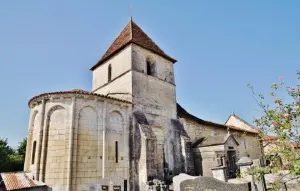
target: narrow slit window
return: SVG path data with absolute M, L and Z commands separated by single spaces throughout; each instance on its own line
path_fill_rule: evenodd
M 112 69 L 110 64 L 108 67 L 108 82 L 112 81 L 111 80 L 111 77 Z
M 34 141 L 33 144 L 32 154 L 32 158 L 31 161 L 32 159 L 32 164 L 34 164 L 35 159 L 36 145 L 36 141 Z
M 115 162 L 118 163 L 118 141 L 116 141 L 115 144 Z
M 127 179 L 125 179 L 124 182 L 124 191 L 127 191 Z
M 151 68 L 151 64 L 150 60 L 148 60 L 146 61 L 147 67 L 147 75 L 152 75 Z
M 247 149 L 247 142 L 245 138 L 243 140 L 244 148 Z

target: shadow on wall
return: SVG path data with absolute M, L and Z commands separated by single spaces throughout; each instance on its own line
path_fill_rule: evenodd
M 189 139 L 189 137 L 183 126 L 179 120 L 175 119 L 171 119 L 171 125 L 168 129 L 167 133 L 165 137 L 164 154 L 164 170 L 166 182 L 171 182 L 173 177 L 180 174 L 181 173 L 193 174 L 193 157 L 191 153 L 191 143 L 190 145 L 188 141 L 183 145 L 181 141 L 182 137 Z M 184 157 L 183 152 L 185 152 L 185 156 Z
M 195 171 L 195 175 L 198 176 L 202 176 L 203 174 L 203 168 L 202 163 L 203 165 L 202 154 L 199 152 L 195 152 L 194 154 L 193 152 L 194 161 Z
M 202 167 L 203 162 L 203 158 L 201 152 L 193 152 L 193 158 L 195 169 L 195 175 L 198 176 L 203 176 L 203 165 Z M 192 149 L 198 148 L 197 147 L 198 145 L 204 141 L 205 137 L 202 137 L 196 140 L 192 143 Z
M 164 136 L 163 155 L 163 170 L 163 175 L 155 173 L 153 175 L 151 172 L 147 178 L 147 182 L 155 179 L 159 179 L 164 181 L 168 184 L 172 184 L 172 178 L 177 175 L 184 172 L 190 174 L 192 173 L 187 171 L 193 171 L 193 158 L 191 149 L 191 145 L 188 141 L 182 144 L 182 137 L 189 138 L 180 121 L 176 119 L 170 119 L 170 125 L 166 128 L 167 132 Z M 130 138 L 129 142 L 130 150 L 130 187 L 134 189 L 131 190 L 139 190 L 140 179 L 139 175 L 140 175 L 142 169 L 139 169 L 139 166 L 142 159 L 141 158 L 142 137 L 141 136 L 140 126 L 151 128 L 151 126 L 144 113 L 137 111 L 133 113 L 132 122 L 130 126 Z M 183 152 L 186 152 L 184 157 Z
M 145 116 L 142 112 L 137 111 L 133 113 L 132 119 L 128 119 L 130 120 L 130 125 L 129 130 L 131 135 L 129 139 L 129 151 L 130 155 L 129 159 L 130 169 L 130 177 L 129 181 L 130 187 L 133 190 L 139 190 L 139 163 L 141 151 L 141 133 L 139 128 L 139 124 L 142 124 L 149 125 L 149 124 L 146 117 Z

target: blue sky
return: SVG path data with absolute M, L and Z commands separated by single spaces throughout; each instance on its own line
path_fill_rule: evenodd
M 133 20 L 168 54 L 178 60 L 175 66 L 177 92 L 177 101 L 189 111 L 201 118 L 212 121 L 223 123 L 233 111 L 241 117 L 250 122 L 261 114 L 246 84 L 250 83 L 254 85 L 258 92 L 268 93 L 270 85 L 282 75 L 288 83 L 296 84 L 295 71 L 300 68 L 300 1 L 264 0 L 242 1 L 238 0 L 224 1 L 205 1 L 153 0 L 149 1 L 135 0 L 104 1 L 98 0 L 81 1 L 77 0 L 27 1 L 8 0 L 0 2 L 0 83 L 1 87 L 0 102 L 2 108 L 0 112 L 0 136 L 7 138 L 10 145 L 16 146 L 20 140 L 27 135 L 29 116 L 28 99 L 40 93 L 78 88 L 91 90 L 92 73 L 88 69 L 95 64 L 129 20 L 130 14 L 130 4 L 133 4 Z

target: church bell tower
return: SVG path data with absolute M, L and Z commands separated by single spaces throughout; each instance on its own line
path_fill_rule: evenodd
M 132 123 L 130 127 L 130 139 L 129 143 L 130 151 L 130 182 L 132 188 L 138 185 L 139 189 L 131 189 L 134 190 L 143 190 L 146 182 L 154 178 L 163 180 L 167 176 L 164 170 L 167 168 L 169 172 L 181 173 L 177 169 L 181 169 L 180 165 L 182 161 L 180 152 L 181 146 L 179 133 L 181 132 L 177 118 L 177 110 L 174 68 L 173 66 L 176 60 L 166 54 L 136 23 L 131 19 L 98 62 L 98 63 L 91 68 L 93 72 L 93 92 L 132 102 Z
M 93 92 L 125 100 L 130 101 L 134 104 L 134 108 L 153 115 L 164 116 L 168 118 L 176 118 L 176 102 L 174 70 L 173 65 L 176 61 L 176 60 L 167 55 L 131 18 L 129 22 L 125 27 L 111 45 L 96 65 L 91 68 L 93 72 L 93 85 L 92 90 Z

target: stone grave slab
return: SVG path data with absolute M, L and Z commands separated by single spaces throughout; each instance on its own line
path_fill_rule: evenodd
M 212 177 L 199 177 L 195 179 L 193 179 L 185 180 L 180 183 L 180 191 L 251 191 L 251 183 L 234 184 L 221 181 L 216 179 Z
M 173 185 L 174 191 L 180 191 L 180 183 L 185 180 L 194 179 L 200 177 L 198 176 L 191 176 L 187 174 L 183 173 L 178 174 L 180 175 L 175 176 L 172 178 L 173 182 Z

